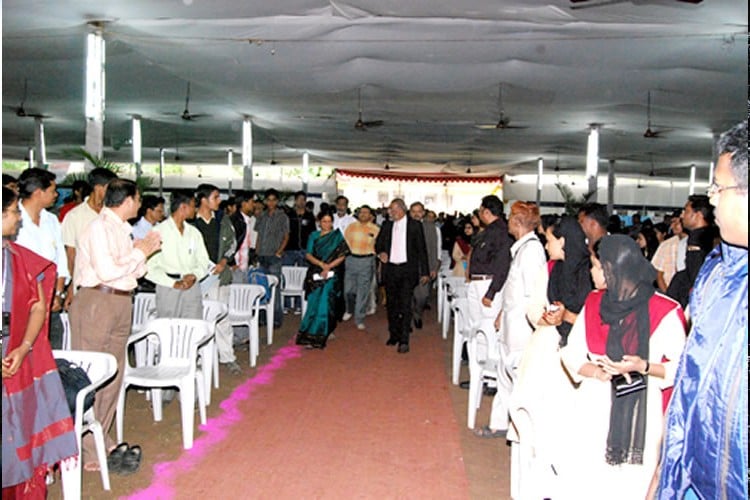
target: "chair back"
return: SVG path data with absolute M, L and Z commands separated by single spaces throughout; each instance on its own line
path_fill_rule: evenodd
M 155 309 L 155 293 L 145 292 L 140 292 L 135 295 L 134 299 L 133 308 L 132 329 L 135 331 L 141 328 L 153 316 Z
M 279 287 L 279 278 L 275 276 L 269 274 L 267 277 L 269 287 L 271 294 L 269 300 L 265 303 L 260 304 L 267 309 L 275 307 L 274 305 Z
M 53 357 L 56 359 L 66 359 L 71 363 L 82 368 L 87 374 L 91 381 L 91 385 L 98 386 L 110 379 L 117 371 L 117 362 L 114 356 L 108 353 L 90 351 L 68 350 L 53 350 Z
M 229 289 L 228 312 L 230 316 L 247 315 L 252 315 L 255 306 L 261 298 L 265 296 L 266 291 L 264 287 L 260 285 L 248 284 L 229 284 Z
M 301 292 L 304 288 L 304 282 L 307 272 L 308 267 L 296 266 L 282 266 L 281 270 L 283 279 L 283 283 L 282 294 L 288 291 Z
M 447 293 L 451 297 L 466 297 L 466 290 L 467 286 L 464 277 L 458 276 L 447 276 L 444 281 Z
M 211 324 L 212 326 L 225 317 L 228 313 L 228 305 L 219 301 L 207 299 L 203 299 L 203 319 Z
M 161 318 L 149 321 L 141 331 L 147 335 L 154 335 L 159 339 L 160 350 L 158 366 L 174 366 L 179 367 L 190 366 L 195 367 L 198 347 L 208 339 L 213 334 L 213 326 L 201 319 Z
M 452 301 L 451 306 L 454 312 L 454 335 L 459 335 L 467 337 L 471 326 L 470 319 L 468 313 L 468 299 L 463 297 L 457 298 Z
M 62 338 L 62 350 L 71 350 L 71 331 L 69 317 L 67 312 L 60 312 L 59 316 L 62 326 L 63 331 Z

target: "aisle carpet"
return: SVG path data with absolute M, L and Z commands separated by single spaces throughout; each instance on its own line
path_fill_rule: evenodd
M 383 345 L 387 335 L 384 316 L 368 318 L 368 332 L 357 331 L 351 321 L 340 325 L 325 351 L 301 349 L 291 343 L 277 350 L 268 362 L 221 403 L 222 411 L 197 433 L 194 449 L 183 452 L 177 460 L 154 465 L 153 482 L 148 488 L 135 492 L 130 498 L 421 498 L 469 498 L 469 488 L 461 453 L 457 423 L 452 406 L 441 342 L 435 327 L 414 333 L 409 354 L 397 354 L 394 348 Z

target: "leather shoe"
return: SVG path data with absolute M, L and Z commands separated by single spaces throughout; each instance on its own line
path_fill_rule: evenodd
M 400 343 L 397 350 L 398 353 L 408 353 L 409 351 L 409 345 L 404 343 Z
M 398 342 L 398 340 L 392 337 L 391 337 L 386 341 L 386 345 L 391 346 L 396 345 Z
M 422 329 L 423 325 L 422 320 L 420 319 L 415 319 L 414 322 L 414 327 L 417 329 Z
M 462 381 L 459 383 L 459 387 L 462 389 L 469 389 L 470 387 L 470 381 L 466 380 L 468 381 Z

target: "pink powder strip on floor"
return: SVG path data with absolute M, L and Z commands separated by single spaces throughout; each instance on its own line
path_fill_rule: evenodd
M 176 461 L 158 463 L 153 466 L 154 480 L 151 485 L 124 498 L 128 500 L 140 500 L 169 499 L 174 497 L 173 479 L 178 474 L 188 471 L 197 465 L 210 452 L 213 447 L 223 441 L 226 437 L 230 428 L 243 418 L 239 406 L 240 402 L 247 400 L 257 388 L 272 382 L 274 372 L 282 368 L 290 360 L 301 356 L 302 348 L 293 344 L 293 339 L 290 344 L 278 350 L 268 363 L 258 369 L 256 375 L 237 387 L 228 398 L 221 402 L 219 406 L 223 411 L 219 416 L 207 419 L 207 424 L 199 426 L 203 434 L 194 441 L 193 449 L 184 451 Z

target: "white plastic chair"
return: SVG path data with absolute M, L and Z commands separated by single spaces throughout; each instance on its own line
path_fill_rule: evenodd
M 467 286 L 463 277 L 449 276 L 445 278 L 444 285 L 445 289 L 443 297 L 443 318 L 441 324 L 441 333 L 443 339 L 447 339 L 448 332 L 450 327 L 450 323 L 451 311 L 450 302 L 457 298 L 461 298 L 466 297 Z
M 106 492 L 110 490 L 110 483 L 103 429 L 100 423 L 96 418 L 93 406 L 84 412 L 83 407 L 86 396 L 109 381 L 117 373 L 117 362 L 114 356 L 108 353 L 72 350 L 53 350 L 53 358 L 65 359 L 73 364 L 81 367 L 86 371 L 91 381 L 90 385 L 78 391 L 76 398 L 76 408 L 74 423 L 78 450 L 78 455 L 67 459 L 61 464 L 64 499 L 80 499 L 82 482 L 81 473 L 82 453 L 81 444 L 83 435 L 88 432 L 92 432 L 95 440 L 97 455 L 100 465 L 100 472 L 103 488 Z
M 468 362 L 470 379 L 467 412 L 467 427 L 474 430 L 477 411 L 481 404 L 484 383 L 488 382 L 490 386 L 496 384 L 497 370 L 499 359 L 498 341 L 496 332 L 493 325 L 488 320 L 475 331 L 469 332 L 468 349 Z
M 259 328 L 258 324 L 259 308 L 259 304 L 261 297 L 265 296 L 266 291 L 264 287 L 260 285 L 248 284 L 229 284 L 229 289 L 228 314 L 227 318 L 232 326 L 245 326 L 248 328 L 249 342 L 249 361 L 251 367 L 255 367 L 259 351 Z M 272 327 L 272 319 L 270 322 Z
M 198 349 L 212 338 L 212 329 L 207 321 L 193 319 L 160 318 L 148 322 L 140 332 L 130 337 L 128 345 L 152 335 L 159 339 L 160 350 L 157 362 L 152 366 L 133 367 L 126 362 L 124 370 L 123 381 L 118 401 L 116 422 L 118 442 L 122 442 L 126 391 L 129 385 L 158 389 L 176 386 L 180 392 L 180 400 L 183 442 L 184 449 L 190 449 L 193 445 L 193 432 L 195 400 L 197 395 L 201 424 L 206 423 L 204 376 L 197 363 Z M 152 403 L 155 421 L 162 421 L 162 409 L 161 390 L 152 390 Z
M 139 292 L 134 296 L 131 332 L 136 333 L 140 331 L 145 324 L 155 316 L 155 293 L 145 292 Z M 144 366 L 153 358 L 156 347 L 154 345 L 150 345 L 148 340 L 144 340 L 133 345 L 135 356 L 136 366 Z
M 464 298 L 457 298 L 450 303 L 454 313 L 454 330 L 452 352 L 452 365 L 451 378 L 453 385 L 459 385 L 459 380 L 461 361 L 462 350 L 470 335 L 470 324 L 468 314 L 468 299 Z
M 69 317 L 67 312 L 60 312 L 59 317 L 61 321 L 62 325 L 63 332 L 62 337 L 62 350 L 71 350 L 71 331 Z
M 275 311 L 274 306 L 277 299 L 277 291 L 279 287 L 279 280 L 276 276 L 270 275 L 267 275 L 268 285 L 271 293 L 270 298 L 267 303 L 263 304 L 259 302 L 257 306 L 259 310 L 263 310 L 266 312 L 267 338 L 267 344 L 271 346 L 273 339 L 273 332 L 275 315 L 274 312 Z
M 281 270 L 284 284 L 280 291 L 281 300 L 283 301 L 284 297 L 299 297 L 301 302 L 301 313 L 303 317 L 306 311 L 307 303 L 305 298 L 304 283 L 308 268 L 301 266 L 282 266 Z
M 207 343 L 201 348 L 200 352 L 204 377 L 204 386 L 206 390 L 206 405 L 210 405 L 211 401 L 211 380 L 213 375 L 214 388 L 219 388 L 219 371 L 218 352 L 215 335 L 218 322 L 225 318 L 228 313 L 228 305 L 222 302 L 208 299 L 203 299 L 203 319 L 209 323 L 214 336 L 211 341 Z

